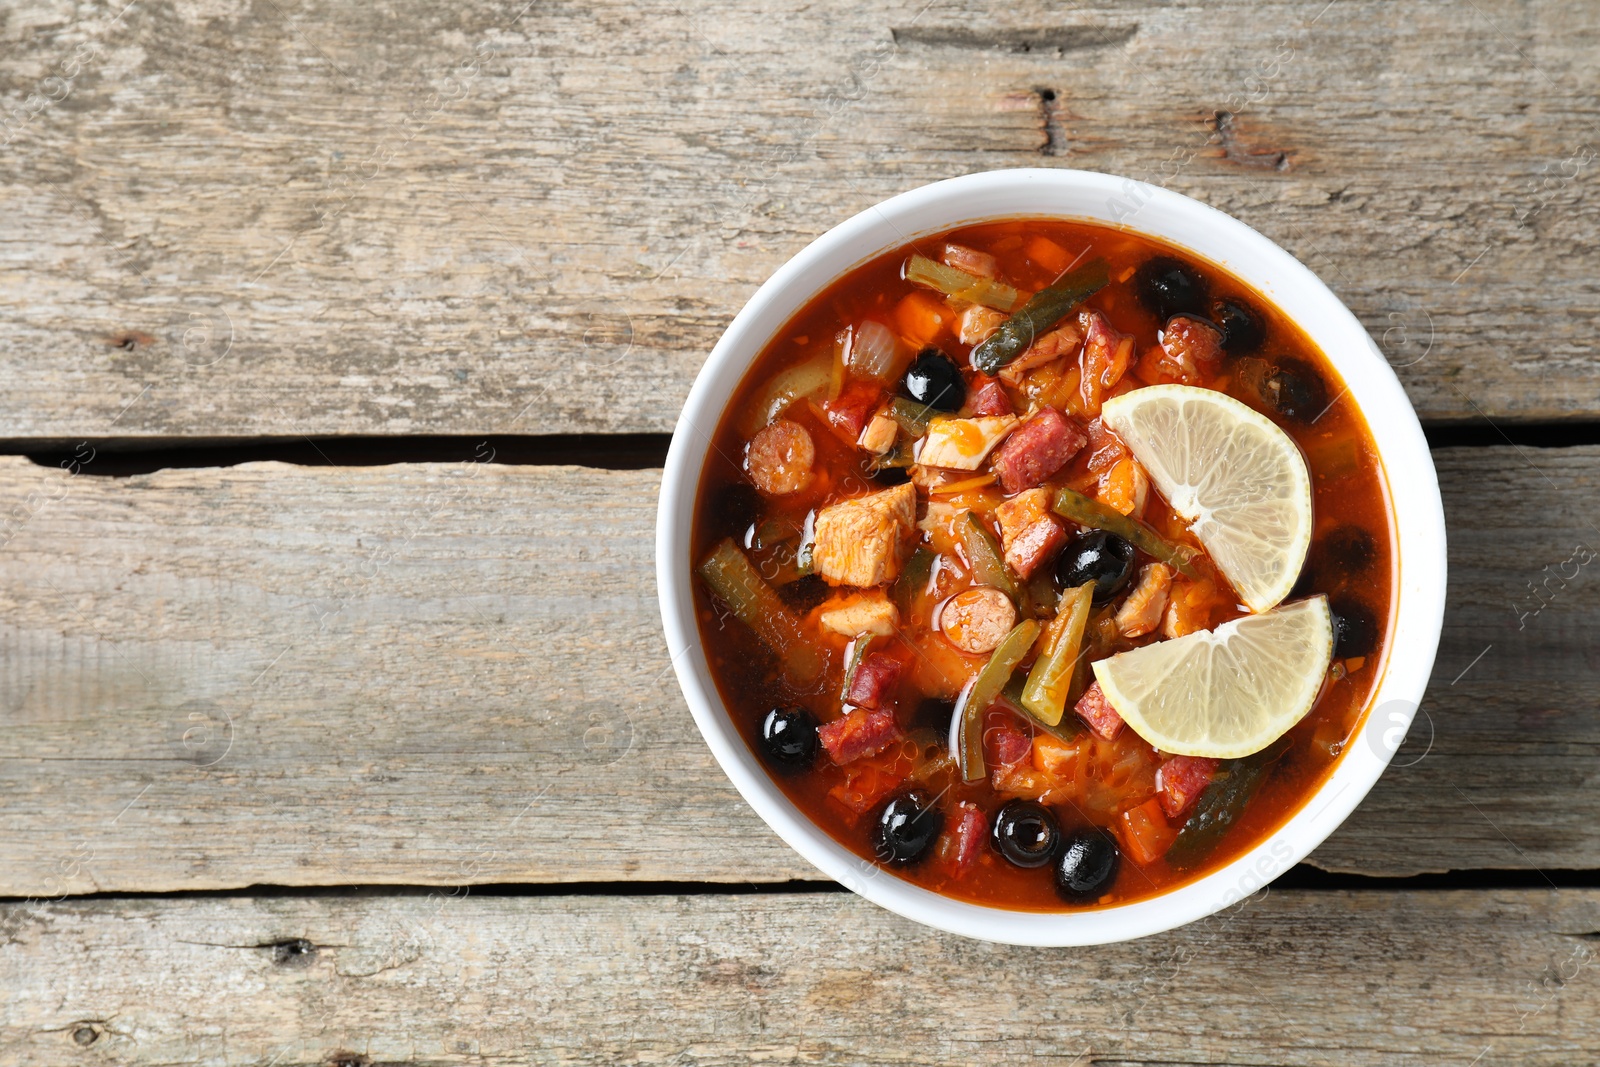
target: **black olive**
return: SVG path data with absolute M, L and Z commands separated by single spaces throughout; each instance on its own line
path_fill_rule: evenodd
M 711 500 L 711 512 L 717 529 L 729 535 L 742 544 L 749 527 L 759 519 L 763 508 L 762 498 L 753 486 L 745 482 L 734 482 L 723 485 L 716 490 Z
M 1376 555 L 1375 542 L 1370 532 L 1360 526 L 1346 525 L 1334 530 L 1319 542 L 1315 553 L 1328 568 L 1349 575 L 1365 572 L 1372 564 Z
M 872 844 L 875 856 L 882 862 L 901 866 L 913 864 L 922 859 L 931 849 L 943 828 L 943 816 L 926 793 L 918 790 L 892 798 L 881 811 L 872 829 Z
M 1054 858 L 1061 836 L 1057 821 L 1041 804 L 1027 800 L 1013 800 L 1004 805 L 996 815 L 992 832 L 992 841 L 994 849 L 1013 865 L 1023 868 L 1036 868 L 1046 865 Z
M 1203 314 L 1206 304 L 1206 286 L 1186 265 L 1171 257 L 1160 256 L 1147 261 L 1138 268 L 1134 280 L 1137 293 L 1145 306 L 1163 322 L 1178 314 Z
M 1212 320 L 1222 332 L 1222 345 L 1225 351 L 1234 355 L 1245 355 L 1258 349 L 1265 340 L 1265 326 L 1260 317 L 1246 305 L 1236 301 L 1223 299 L 1215 302 L 1212 309 Z
M 956 411 L 965 403 L 966 385 L 960 370 L 950 358 L 937 348 L 924 348 L 907 371 L 904 380 L 904 391 L 911 399 L 941 411 Z
M 889 466 L 870 471 L 870 475 L 874 482 L 880 485 L 891 487 L 904 484 L 910 480 L 907 468 Z
M 1376 648 L 1378 637 L 1378 627 L 1376 618 L 1370 609 L 1358 601 L 1347 599 L 1338 599 L 1330 602 L 1334 640 L 1334 658 L 1360 657 L 1370 655 Z
M 1058 558 L 1057 577 L 1063 588 L 1073 588 L 1090 581 L 1095 583 L 1092 601 L 1095 606 L 1105 605 L 1127 585 L 1134 571 L 1135 548 L 1119 536 L 1100 530 L 1089 530 L 1074 538 Z
M 1096 830 L 1081 830 L 1067 836 L 1055 869 L 1056 885 L 1059 894 L 1070 901 L 1082 903 L 1092 901 L 1103 895 L 1115 880 L 1120 864 L 1120 852 L 1114 840 L 1106 833 Z
M 799 706 L 773 708 L 762 722 L 761 740 L 763 753 L 769 762 L 780 769 L 790 771 L 805 769 L 812 765 L 818 746 L 818 728 L 815 720 L 809 711 Z
M 1268 394 L 1266 398 L 1281 415 L 1298 422 L 1309 423 L 1317 419 L 1328 408 L 1328 396 L 1326 386 L 1315 369 L 1305 362 L 1295 359 L 1283 359 L 1270 375 L 1266 383 Z
M 799 614 L 806 614 L 825 600 L 831 593 L 831 588 L 821 576 L 812 573 L 778 587 L 779 595 L 789 607 Z

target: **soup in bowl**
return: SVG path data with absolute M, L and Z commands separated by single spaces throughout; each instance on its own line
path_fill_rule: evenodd
M 767 283 L 730 327 L 697 382 L 673 442 L 661 501 L 657 562 L 666 631 L 689 705 L 719 760 L 757 812 L 822 870 L 894 911 L 969 936 L 1040 945 L 1112 941 L 1188 922 L 1247 894 L 1315 848 L 1376 779 L 1420 698 L 1436 645 L 1445 583 L 1442 518 L 1426 444 L 1393 374 L 1354 319 L 1303 266 L 1241 224 L 1178 195 L 1079 171 L 1010 171 L 959 178 L 894 198 L 821 237 Z

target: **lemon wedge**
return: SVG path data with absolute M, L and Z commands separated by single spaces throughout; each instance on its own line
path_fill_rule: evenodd
M 1094 663 L 1091 667 L 1107 699 L 1133 731 L 1162 752 L 1218 758 L 1238 758 L 1262 750 L 1300 721 L 1314 705 L 1330 667 L 1333 643 L 1331 618 L 1325 597 L 1318 596 L 1222 624 L 1216 628 L 1134 649 Z
M 1312 538 L 1312 498 L 1309 471 L 1298 446 L 1280 427 L 1239 401 L 1217 391 L 1181 385 L 1161 385 L 1138 389 L 1104 402 L 1102 421 L 1122 438 L 1174 511 L 1186 521 L 1219 569 L 1252 612 L 1264 612 L 1284 600 L 1296 582 Z

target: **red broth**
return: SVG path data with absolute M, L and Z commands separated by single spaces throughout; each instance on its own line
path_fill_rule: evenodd
M 782 669 L 784 650 L 771 647 L 696 579 L 697 622 L 720 695 L 742 734 L 788 797 L 826 832 L 865 861 L 876 864 L 873 828 L 889 802 L 913 789 L 943 815 L 940 836 L 915 863 L 886 865 L 895 875 L 954 898 L 1003 908 L 1056 911 L 1137 901 L 1202 876 L 1264 840 L 1317 791 L 1354 737 L 1383 670 L 1393 610 L 1397 559 L 1383 471 L 1367 426 L 1333 367 L 1300 329 L 1260 295 L 1220 268 L 1177 248 L 1113 227 L 1055 220 L 1014 220 L 962 228 L 877 257 L 841 278 L 794 316 L 752 364 L 716 430 L 697 498 L 692 553 L 695 566 L 730 536 L 797 622 L 788 639 L 811 648 L 824 665 L 818 682 L 797 686 Z M 949 243 L 992 256 L 1000 278 L 1026 295 L 1052 284 L 1074 261 L 1105 260 L 1111 281 L 1082 305 L 1133 343 L 1131 364 L 1106 395 L 1177 379 L 1230 394 L 1272 418 L 1304 451 L 1313 480 L 1314 540 L 1291 600 L 1318 593 L 1328 596 L 1338 638 L 1329 678 L 1312 710 L 1273 749 L 1255 790 L 1219 840 L 1178 867 L 1161 852 L 1196 809 L 1169 818 L 1157 802 L 1155 771 L 1167 759 L 1127 728 L 1106 741 L 1074 712 L 1079 679 L 1056 741 L 1004 696 L 984 713 L 989 776 L 969 784 L 951 764 L 947 740 L 954 699 L 989 657 L 961 651 L 932 623 L 944 599 L 978 584 L 960 550 L 920 528 L 908 534 L 917 545 L 950 555 L 887 634 L 870 646 L 902 668 L 881 701 L 878 722 L 895 739 L 876 752 L 839 764 L 823 749 L 799 771 L 780 768 L 762 739 L 763 722 L 774 707 L 804 707 L 816 724 L 833 722 L 850 711 L 841 698 L 851 638 L 823 628 L 819 617 L 853 595 L 803 571 L 799 553 L 818 509 L 905 481 L 905 468 L 885 469 L 856 442 L 863 408 L 875 410 L 904 392 L 903 379 L 891 379 L 879 394 L 847 372 L 838 353 L 841 332 L 872 320 L 890 328 L 900 362 L 931 345 L 947 355 L 965 379 L 967 415 L 982 384 L 958 335 L 960 302 L 903 278 L 913 251 L 940 261 Z M 998 853 L 989 833 L 1002 804 L 1038 796 L 1064 833 L 1099 828 L 1119 847 L 1118 873 L 1092 900 L 1069 900 L 1057 890 L 1053 867 L 1020 868 Z M 824 390 L 794 402 L 781 415 L 808 435 L 815 455 L 803 488 L 775 495 L 757 492 L 745 467 L 753 405 L 784 371 L 826 358 L 832 367 Z M 999 386 L 1018 415 L 1051 405 L 1081 432 L 1097 431 L 1093 399 L 1083 396 L 1081 344 Z M 1108 437 L 1098 433 L 1046 482 L 1133 509 L 1128 472 L 1093 458 Z M 1164 364 L 1160 336 L 1176 303 L 1217 326 L 1226 346 L 1214 359 Z M 1007 497 L 998 483 L 963 486 L 946 474 L 943 485 L 916 488 L 916 517 L 925 520 L 931 501 L 973 511 L 995 533 L 994 511 Z M 1202 629 L 1243 614 L 1230 591 L 1175 584 Z M 1018 586 L 1021 616 L 1048 622 L 1059 587 L 1050 561 Z M 1174 543 L 1198 544 L 1152 486 L 1135 514 Z M 1090 620 L 1103 655 L 1162 639 L 1162 630 L 1130 637 L 1105 629 L 1114 602 Z M 1150 262 L 1175 260 L 1205 291 L 1152 287 Z M 986 831 L 963 849 L 960 828 L 976 809 Z M 1245 761 L 1225 761 L 1210 774 L 1213 782 L 1233 775 Z M 956 264 L 986 263 L 957 251 Z

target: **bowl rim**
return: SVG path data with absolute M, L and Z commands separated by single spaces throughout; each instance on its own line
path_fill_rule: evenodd
M 1376 782 L 1404 738 L 1430 677 L 1443 621 L 1447 577 L 1445 524 L 1435 469 L 1420 423 L 1390 364 L 1354 315 L 1308 267 L 1245 223 L 1183 194 L 1117 175 L 1071 169 L 1021 168 L 979 172 L 923 185 L 870 206 L 815 239 L 773 273 L 735 316 L 699 372 L 676 424 L 664 469 L 657 511 L 656 564 L 659 602 L 668 652 L 690 711 L 711 752 L 745 800 L 782 839 L 825 874 L 882 907 L 934 928 L 986 941 L 1042 947 L 1094 945 L 1152 935 L 1210 916 L 1250 896 L 1312 851 L 1339 826 Z M 802 813 L 774 783 L 740 736 L 713 683 L 696 625 L 688 554 L 694 502 L 710 438 L 734 389 L 770 339 L 824 287 L 861 263 L 916 239 L 974 223 L 1020 217 L 1076 219 L 1124 228 L 1178 245 L 1242 278 L 1299 324 L 1339 373 L 1369 425 L 1386 478 L 1397 558 L 1393 636 L 1363 724 L 1326 780 L 1279 829 L 1223 867 L 1152 897 L 1131 903 L 1062 912 L 1013 911 L 957 900 L 914 885 L 851 853 Z

